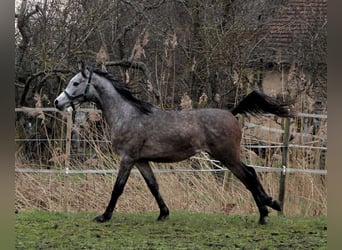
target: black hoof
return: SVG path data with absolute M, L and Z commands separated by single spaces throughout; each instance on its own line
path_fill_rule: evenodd
M 279 202 L 277 200 L 273 200 L 271 205 L 269 206 L 272 208 L 278 211 L 281 211 L 281 207 Z
M 259 219 L 259 224 L 262 225 L 266 225 L 267 223 L 266 219 L 264 218 L 266 217 L 263 217 Z
M 96 216 L 98 217 L 94 218 L 94 221 L 101 223 L 108 221 L 110 218 L 110 217 L 103 215 L 99 215 L 101 216 Z
M 168 215 L 164 216 L 166 215 L 161 216 L 161 214 L 157 219 L 157 221 L 163 221 L 167 220 L 169 216 Z
M 264 207 L 259 208 L 260 214 L 259 224 L 261 225 L 265 225 L 267 223 L 266 220 L 267 215 L 268 217 L 269 212 L 267 208 L 265 207 L 267 206 L 262 206 Z
M 277 200 L 273 200 L 272 197 L 270 197 L 266 200 L 265 204 L 275 210 L 280 211 L 281 211 L 281 207 L 279 202 Z
M 164 221 L 168 219 L 169 215 L 169 211 L 168 210 L 162 213 L 160 213 L 159 217 L 156 219 L 159 221 Z

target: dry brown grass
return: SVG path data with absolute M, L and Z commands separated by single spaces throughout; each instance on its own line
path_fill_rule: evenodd
M 102 212 L 109 200 L 111 191 L 116 175 L 108 174 L 72 174 L 68 176 L 61 174 L 46 174 L 16 173 L 16 208 L 20 210 L 37 208 L 52 211 L 95 211 Z M 211 173 L 207 172 L 199 173 L 156 173 L 161 192 L 171 210 L 187 210 L 216 213 L 245 214 L 258 213 L 251 195 L 246 189 L 235 177 L 229 176 L 229 172 L 226 172 L 227 182 Z M 284 213 L 290 215 L 327 215 L 327 192 L 325 183 L 318 177 L 308 174 L 289 174 L 286 181 L 286 196 Z M 156 203 L 147 188 L 141 175 L 133 171 L 129 179 L 124 192 L 117 205 L 117 211 L 134 212 L 153 211 L 158 210 Z M 279 174 L 273 173 L 264 173 L 260 176 L 265 189 L 272 197 L 277 197 L 279 186 Z M 183 169 L 189 167 L 190 161 L 169 165 L 153 165 L 154 168 L 164 168 Z
M 16 173 L 15 192 L 16 198 L 15 205 L 17 210 L 34 209 L 40 209 L 52 211 L 93 211 L 102 212 L 107 205 L 116 176 L 115 174 L 71 174 L 67 176 L 62 174 Z M 257 208 L 249 191 L 228 171 L 218 174 L 207 172 L 196 173 L 192 172 L 170 173 L 156 173 L 160 187 L 160 191 L 171 210 L 186 210 L 216 213 L 239 214 L 257 214 Z M 289 215 L 327 215 L 327 193 L 326 182 L 323 177 L 306 173 L 302 174 L 287 174 L 284 214 Z M 99 143 L 91 140 L 108 140 L 109 137 L 105 129 L 97 129 L 99 120 L 97 115 L 90 113 L 87 122 L 73 129 L 79 133 L 82 138 L 87 139 L 88 143 L 81 143 L 72 146 L 73 153 L 85 154 L 86 157 L 73 158 L 69 169 L 110 169 L 117 168 L 119 159 L 110 152 L 110 143 Z M 156 211 L 158 207 L 139 173 L 133 172 L 130 177 L 124 192 L 117 204 L 116 211 L 133 212 Z M 319 150 L 291 149 L 289 167 L 309 169 L 318 168 Z M 278 168 L 281 164 L 281 150 L 267 151 L 264 159 L 258 156 L 254 152 L 244 149 L 242 153 L 244 162 L 253 165 L 266 165 Z M 244 139 L 243 144 L 253 143 L 256 139 L 277 144 L 282 142 L 280 134 L 243 128 Z M 206 160 L 191 159 L 183 162 L 171 164 L 152 164 L 154 169 L 189 169 L 194 166 L 199 169 L 210 169 L 210 163 Z M 277 198 L 279 190 L 279 173 L 259 173 L 264 188 L 272 197 Z M 51 154 L 54 158 L 51 163 L 50 169 L 60 169 L 65 167 L 65 154 L 63 145 L 58 148 L 52 145 Z M 247 121 L 275 128 L 281 129 L 281 124 L 279 120 L 262 118 L 262 119 L 251 118 Z M 16 153 L 16 167 L 31 167 L 21 153 Z M 305 140 L 304 145 L 322 145 L 313 138 Z M 321 125 L 318 135 L 326 138 L 326 124 Z M 301 138 L 294 138 L 295 143 L 302 143 Z M 90 157 L 95 152 L 96 158 Z

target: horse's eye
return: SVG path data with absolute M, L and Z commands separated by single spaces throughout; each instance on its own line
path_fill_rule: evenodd
M 75 82 L 74 81 L 73 86 L 77 86 L 81 83 L 78 82 Z

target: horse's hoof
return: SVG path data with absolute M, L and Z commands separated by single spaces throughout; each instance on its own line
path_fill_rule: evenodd
M 277 200 L 273 200 L 271 206 L 270 207 L 278 211 L 281 211 L 281 207 L 279 202 Z
M 267 223 L 267 222 L 265 218 L 265 217 L 259 219 L 259 224 L 262 225 L 266 225 Z
M 108 221 L 110 218 L 106 216 L 102 215 L 96 217 L 95 216 L 94 221 L 101 223 Z
M 157 221 L 163 221 L 167 220 L 169 216 L 168 215 L 166 216 L 159 216 L 157 219 Z
M 157 221 L 164 221 L 168 219 L 169 215 L 169 209 L 166 207 L 165 207 L 160 210 L 160 214 L 158 218 L 157 217 Z
M 169 215 L 169 213 L 165 213 L 167 214 L 160 214 L 158 218 L 157 217 L 157 221 L 164 221 L 168 219 Z

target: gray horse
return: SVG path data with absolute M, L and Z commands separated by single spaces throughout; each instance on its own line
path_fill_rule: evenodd
M 169 210 L 159 191 L 158 184 L 151 168 L 148 162 L 175 162 L 184 160 L 202 151 L 209 153 L 214 159 L 218 160 L 228 168 L 246 187 L 252 193 L 260 213 L 259 224 L 266 224 L 265 218 L 268 214 L 267 206 L 279 211 L 281 210 L 279 202 L 266 194 L 253 167 L 248 166 L 240 161 L 240 152 L 241 130 L 234 115 L 251 113 L 257 115 L 264 113 L 271 113 L 283 117 L 292 116 L 292 112 L 284 104 L 280 104 L 274 99 L 256 90 L 247 95 L 237 106 L 230 111 L 221 109 L 202 109 L 175 111 L 165 111 L 157 108 L 150 104 L 135 98 L 129 90 L 127 85 L 110 74 L 97 69 L 91 69 L 85 68 L 83 63 L 79 63 L 80 72 L 71 79 L 67 87 L 55 100 L 56 109 L 62 110 L 70 106 L 74 109 L 84 102 L 95 102 L 101 110 L 110 129 L 113 148 L 121 157 L 120 165 L 117 177 L 108 206 L 103 214 L 94 219 L 99 222 L 105 222 L 111 218 L 117 201 L 123 190 L 134 164 L 138 168 L 160 208 L 160 214 L 157 220 L 166 220 L 169 215 Z

